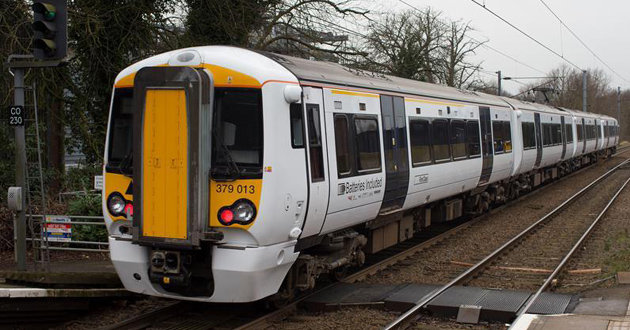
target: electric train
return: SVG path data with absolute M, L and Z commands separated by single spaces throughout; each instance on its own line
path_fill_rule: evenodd
M 105 153 L 103 209 L 108 229 L 111 259 L 126 289 L 147 295 L 206 302 L 249 302 L 268 297 L 289 298 L 293 292 L 312 289 L 321 276 L 340 277 L 349 266 L 362 266 L 366 256 L 408 239 L 430 224 L 486 212 L 491 205 L 504 202 L 616 151 L 619 125 L 614 118 L 400 78 L 349 68 L 335 63 L 315 61 L 227 46 L 209 46 L 183 49 L 160 54 L 131 65 L 117 76 L 113 90 Z

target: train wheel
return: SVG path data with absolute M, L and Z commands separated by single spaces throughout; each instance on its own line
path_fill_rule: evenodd
M 336 282 L 341 281 L 347 274 L 348 270 L 348 266 L 342 266 L 337 268 L 336 268 L 329 273 L 329 278 L 330 276 L 331 281 Z
M 286 286 L 282 286 L 279 292 L 268 298 L 266 302 L 267 302 L 268 308 L 274 309 L 274 310 L 283 308 L 293 301 L 295 297 L 295 290 L 287 288 Z

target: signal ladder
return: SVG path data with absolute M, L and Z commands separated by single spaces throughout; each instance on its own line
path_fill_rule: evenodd
M 42 268 L 47 267 L 50 256 L 47 239 L 45 224 L 45 218 L 38 219 L 33 215 L 38 214 L 45 215 L 47 210 L 47 202 L 44 187 L 42 160 L 40 126 L 38 112 L 36 83 L 31 86 L 25 86 L 25 103 L 24 107 L 25 115 L 25 125 L 24 129 L 25 133 L 26 160 L 25 169 L 25 192 L 27 208 L 26 219 L 30 233 L 35 264 Z

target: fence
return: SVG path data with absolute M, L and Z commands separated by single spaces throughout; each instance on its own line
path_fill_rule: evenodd
M 103 241 L 73 240 L 73 232 L 77 234 L 77 230 L 72 230 L 79 226 L 105 226 L 104 218 L 101 216 L 81 216 L 59 215 L 32 215 L 30 218 L 31 237 L 27 237 L 27 241 L 33 242 L 33 247 L 39 249 L 41 253 L 47 250 L 72 251 L 89 252 L 108 252 L 107 234 Z M 83 247 L 75 247 L 72 245 L 85 246 Z

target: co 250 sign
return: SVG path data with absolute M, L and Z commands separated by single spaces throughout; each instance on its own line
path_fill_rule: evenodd
M 14 126 L 23 126 L 24 124 L 24 110 L 23 106 L 10 106 L 9 109 L 9 125 Z

